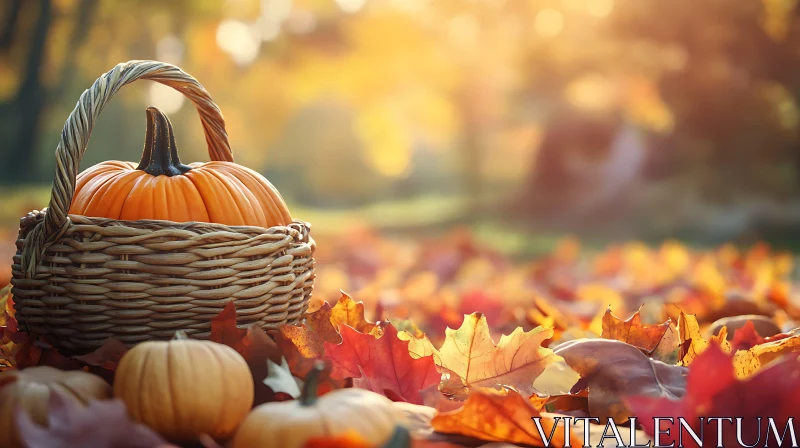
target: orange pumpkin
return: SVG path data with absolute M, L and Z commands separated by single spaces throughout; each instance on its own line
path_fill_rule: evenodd
M 254 398 L 254 384 L 248 365 L 242 356 L 231 347 L 209 341 L 188 339 L 180 330 L 173 341 L 148 341 L 136 345 L 122 357 L 115 374 L 114 395 L 124 402 L 132 419 L 148 426 L 170 440 L 183 441 L 195 440 L 200 434 L 206 434 L 214 438 L 224 438 L 230 436 L 251 410 Z
M 142 158 L 138 166 L 132 162 L 108 161 L 92 166 L 80 174 L 69 213 L 92 217 L 102 217 L 120 220 L 156 219 L 177 222 L 210 222 L 234 226 L 257 226 L 266 228 L 289 225 L 292 220 L 284 200 L 274 186 L 257 172 L 232 162 L 214 161 L 203 163 L 182 164 L 178 156 L 172 125 L 166 115 L 157 108 L 149 107 L 147 111 L 147 123 L 146 140 Z

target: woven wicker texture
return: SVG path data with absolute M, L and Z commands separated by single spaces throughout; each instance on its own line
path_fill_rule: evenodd
M 208 338 L 211 320 L 231 300 L 235 300 L 240 326 L 256 322 L 267 329 L 298 320 L 306 309 L 314 281 L 314 243 L 307 223 L 296 221 L 283 228 L 235 227 L 209 223 L 179 223 L 152 220 L 124 221 L 68 215 L 74 191 L 77 172 L 96 118 L 120 87 L 137 79 L 150 79 L 175 88 L 193 101 L 200 115 L 212 160 L 233 161 L 221 113 L 202 86 L 193 78 L 176 67 L 155 61 L 132 61 L 117 66 L 102 76 L 84 92 L 66 122 L 56 153 L 57 164 L 50 206 L 42 212 L 33 212 L 21 220 L 18 248 L 12 269 L 12 292 L 21 329 L 46 337 L 53 346 L 71 351 L 86 351 L 100 347 L 109 336 L 131 345 L 145 340 L 170 338 L 178 330 L 185 330 L 191 337 Z

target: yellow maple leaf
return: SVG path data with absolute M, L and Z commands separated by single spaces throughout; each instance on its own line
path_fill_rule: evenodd
M 688 315 L 681 311 L 679 316 L 678 327 L 679 338 L 681 350 L 680 355 L 680 365 L 687 366 L 701 353 L 707 349 L 709 342 L 702 335 L 699 324 L 695 315 Z M 731 353 L 731 347 L 727 339 L 727 329 L 725 329 L 711 340 L 715 340 L 726 353 Z
M 550 350 L 541 346 L 542 342 L 553 337 L 553 328 L 538 327 L 526 333 L 520 326 L 509 335 L 502 335 L 497 346 L 492 339 L 486 319 L 481 313 L 474 313 L 466 316 L 459 330 L 447 329 L 445 341 L 438 351 L 442 367 L 457 375 L 465 388 L 493 388 L 497 386 L 509 386 L 530 396 L 534 391 L 533 382 L 544 370 L 548 365 L 561 359 Z
M 373 331 L 376 325 L 366 320 L 365 315 L 364 303 L 354 301 L 349 295 L 342 291 L 341 296 L 336 304 L 332 309 L 330 315 L 331 322 L 336 329 L 341 325 L 347 325 L 363 333 L 369 333 Z

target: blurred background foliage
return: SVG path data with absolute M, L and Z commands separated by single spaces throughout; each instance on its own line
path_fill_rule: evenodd
M 135 1 L 91 0 L 4 0 L 0 12 L 0 168 L 4 223 L 12 229 L 23 212 L 45 206 L 54 169 L 54 150 L 64 122 L 84 88 L 117 63 L 133 59 L 156 59 L 176 64 L 200 80 L 222 108 L 237 162 L 262 172 L 279 188 L 297 217 L 311 221 L 323 233 L 360 223 L 387 229 L 429 230 L 465 224 L 513 248 L 539 240 L 517 236 L 569 232 L 597 238 L 688 238 L 706 241 L 768 239 L 791 240 L 800 228 L 800 14 L 796 0 L 214 0 Z M 96 125 L 82 167 L 107 159 L 138 160 L 143 143 L 145 106 L 155 105 L 171 115 L 183 161 L 208 160 L 196 111 L 175 91 L 146 81 L 122 89 Z

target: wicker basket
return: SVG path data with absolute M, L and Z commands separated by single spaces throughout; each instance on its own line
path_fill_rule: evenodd
M 67 214 L 73 197 L 77 172 L 95 120 L 119 88 L 138 79 L 148 79 L 173 87 L 194 102 L 202 121 L 211 160 L 233 161 L 221 112 L 203 87 L 192 77 L 172 65 L 153 61 L 132 61 L 117 66 L 99 78 L 81 97 L 66 122 L 56 152 L 57 166 L 49 208 L 41 212 L 35 211 L 22 218 L 11 282 L 17 316 L 21 329 L 44 338 L 57 348 L 73 353 L 90 351 L 99 347 L 110 337 L 130 345 L 152 339 L 168 339 L 179 329 L 196 338 L 208 338 L 211 320 L 231 299 L 236 306 L 239 326 L 257 323 L 266 330 L 300 319 L 307 307 L 314 281 L 314 242 L 309 233 L 309 224 L 297 220 L 286 227 L 237 227 L 197 222 L 182 223 L 152 220 L 124 221 Z

